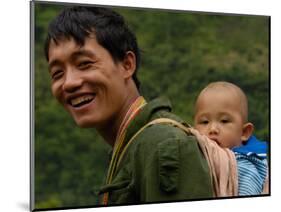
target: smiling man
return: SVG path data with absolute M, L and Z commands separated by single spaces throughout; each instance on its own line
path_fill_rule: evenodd
M 49 71 L 51 78 L 51 91 L 56 98 L 70 114 L 79 127 L 95 128 L 108 144 L 112 146 L 113 152 L 105 184 L 100 190 L 101 204 L 135 204 L 153 202 L 210 198 L 213 194 L 208 166 L 193 136 L 189 136 L 180 129 L 171 125 L 163 125 L 159 124 L 148 127 L 140 131 L 148 122 L 157 118 L 169 118 L 184 123 L 180 118 L 171 113 L 171 107 L 168 100 L 161 98 L 148 102 L 139 93 L 140 84 L 137 78 L 137 72 L 140 62 L 140 54 L 135 35 L 130 31 L 122 16 L 109 9 L 93 7 L 71 7 L 64 10 L 50 23 L 45 46 L 45 52 L 49 67 Z

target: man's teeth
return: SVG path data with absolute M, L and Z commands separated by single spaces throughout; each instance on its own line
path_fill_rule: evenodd
M 94 99 L 94 96 L 90 95 L 86 95 L 84 96 L 78 97 L 74 99 L 73 99 L 70 101 L 72 106 L 76 106 L 82 103 L 85 103 L 90 101 Z

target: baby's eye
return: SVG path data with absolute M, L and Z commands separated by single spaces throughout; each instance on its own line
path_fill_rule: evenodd
M 224 123 L 229 123 L 231 121 L 228 119 L 222 119 L 221 122 Z
M 209 123 L 209 121 L 207 120 L 202 120 L 198 122 L 200 123 L 199 124 L 205 125 Z

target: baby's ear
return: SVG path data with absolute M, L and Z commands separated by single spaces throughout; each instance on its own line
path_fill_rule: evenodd
M 251 123 L 249 122 L 243 125 L 243 130 L 241 138 L 242 141 L 247 141 L 252 134 L 254 130 L 254 125 Z

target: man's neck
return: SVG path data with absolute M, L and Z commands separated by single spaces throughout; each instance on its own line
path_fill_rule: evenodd
M 127 113 L 131 106 L 138 97 L 140 96 L 138 92 L 137 94 L 133 95 L 130 97 L 126 98 L 122 107 L 120 110 L 120 112 L 113 117 L 112 117 L 111 121 L 107 123 L 102 127 L 101 128 L 97 129 L 100 135 L 104 138 L 107 143 L 113 147 L 115 143 L 118 132 L 123 121 Z

